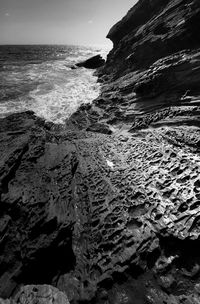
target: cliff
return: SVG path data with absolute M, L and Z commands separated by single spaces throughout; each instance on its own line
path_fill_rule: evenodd
M 0 148 L 1 152 L 0 169 L 0 249 L 0 297 L 4 298 L 0 303 L 69 303 L 126 304 L 196 304 L 200 302 L 200 156 L 200 131 L 199 127 L 200 109 L 200 56 L 198 28 L 200 20 L 200 2 L 196 0 L 140 0 L 119 23 L 112 28 L 107 36 L 115 43 L 105 65 L 97 71 L 102 84 L 102 94 L 91 104 L 84 105 L 66 121 L 65 127 L 50 124 L 36 117 L 33 112 L 15 114 L 0 120 Z
M 185 49 L 193 49 L 200 46 L 200 39 L 198 33 L 198 29 L 200 25 L 200 14 L 199 1 L 176 0 L 172 1 L 166 0 L 144 0 L 138 2 L 119 23 L 113 26 L 107 37 L 114 43 L 114 47 L 108 57 L 106 68 L 108 71 L 114 67 L 116 75 L 113 75 L 116 77 L 127 74 L 127 72 L 137 69 L 146 68 L 160 58 L 164 57 Z M 115 63 L 112 67 L 113 61 Z

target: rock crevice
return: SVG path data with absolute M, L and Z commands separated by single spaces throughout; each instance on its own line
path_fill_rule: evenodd
M 66 122 L 65 128 L 44 122 L 31 112 L 16 114 L 0 120 L 0 195 L 0 297 L 14 299 L 0 301 L 4 303 L 57 303 L 136 304 L 196 304 L 200 302 L 200 269 L 199 246 L 200 224 L 200 85 L 200 42 L 198 33 L 200 6 L 199 0 L 140 0 L 117 25 L 112 28 L 108 36 L 114 43 L 113 49 L 108 56 L 106 64 L 97 71 L 102 85 L 101 95 L 91 104 L 82 105 Z

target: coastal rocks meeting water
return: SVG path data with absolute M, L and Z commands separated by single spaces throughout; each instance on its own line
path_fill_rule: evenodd
M 48 123 L 29 112 L 15 114 L 0 120 L 0 189 L 1 193 L 0 236 L 0 295 L 2 303 L 27 303 L 83 303 L 112 304 L 200 304 L 200 119 L 200 43 L 198 32 L 200 2 L 196 0 L 140 0 L 117 25 L 113 27 L 108 35 L 115 44 L 105 64 L 98 72 L 102 87 L 101 95 L 91 104 L 82 105 L 66 122 L 65 127 Z
M 82 62 L 80 62 L 71 67 L 72 69 L 76 69 L 78 67 L 83 67 L 89 69 L 95 69 L 100 67 L 104 65 L 105 64 L 105 60 L 103 59 L 101 55 L 96 55 Z

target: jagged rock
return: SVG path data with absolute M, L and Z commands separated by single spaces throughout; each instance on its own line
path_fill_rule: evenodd
M 88 131 L 100 133 L 107 134 L 112 134 L 112 131 L 109 126 L 104 124 L 96 123 L 97 124 L 93 124 L 86 129 Z
M 127 129 L 132 130 L 146 128 L 151 125 L 156 126 L 163 124 L 184 123 L 198 126 L 199 116 L 198 108 L 200 100 L 200 93 L 199 84 L 200 74 L 199 70 L 200 58 L 200 41 L 196 31 L 198 26 L 200 10 L 200 1 L 194 0 L 158 1 L 140 0 L 128 13 L 128 14 L 110 30 L 108 37 L 113 41 L 114 45 L 113 50 L 109 53 L 107 61 L 105 65 L 99 72 L 100 78 L 105 79 L 101 95 L 95 102 L 95 107 L 99 109 L 100 117 L 98 117 L 98 123 L 104 122 L 114 125 L 118 125 L 120 130 L 123 122 Z
M 122 123 L 128 129 L 132 131 L 138 129 L 147 128 L 151 125 L 156 126 L 160 125 L 184 124 L 199 126 L 199 117 L 200 91 L 199 87 L 200 75 L 200 48 L 192 51 L 182 51 L 160 59 L 144 70 L 131 72 L 124 76 L 120 77 L 114 81 L 104 82 L 101 95 L 93 104 L 89 111 L 85 112 L 83 117 L 87 117 L 87 121 L 94 123 L 105 123 L 121 127 Z M 96 118 L 92 114 L 95 110 L 98 115 Z
M 48 285 L 28 285 L 30 286 L 25 286 L 20 289 L 20 290 L 14 298 L 15 303 L 26 304 L 30 304 L 34 303 L 41 304 L 45 303 L 46 304 L 50 303 L 49 304 L 53 303 L 58 304 L 69 304 L 69 302 L 67 296 L 62 292 L 58 290 L 58 289 Z
M 0 278 L 1 297 L 11 297 L 18 285 L 51 283 L 67 294 L 70 301 L 89 300 L 96 295 L 96 302 L 109 299 L 110 303 L 122 303 L 128 298 L 130 302 L 136 297 L 149 297 L 157 299 L 153 290 L 165 299 L 170 299 L 167 294 L 177 292 L 183 295 L 184 286 L 191 284 L 189 292 L 194 293 L 194 285 L 190 283 L 199 272 L 198 205 L 200 184 L 199 179 L 200 166 L 196 144 L 199 139 L 200 131 L 194 127 L 188 128 L 186 133 L 185 127 L 169 127 L 131 134 L 126 134 L 126 140 L 119 134 L 114 135 L 68 130 L 57 130 L 47 129 L 43 120 L 37 120 L 32 113 L 14 115 L 0 121 L 0 125 L 7 125 L 7 130 L 1 133 L 2 158 L 1 163 L 1 204 L 2 208 L 1 223 L 1 248 L 0 257 L 3 268 Z M 165 287 L 167 293 L 158 289 L 159 284 Z M 172 282 L 182 281 L 180 286 Z
M 25 284 L 34 283 L 40 284 L 51 283 L 56 275 L 61 272 L 72 269 L 75 262 L 75 259 L 71 245 L 72 239 L 72 227 L 74 221 L 73 210 L 74 206 L 70 204 L 71 199 L 70 186 L 63 196 L 61 194 L 61 188 L 71 184 L 76 164 L 76 157 L 73 151 L 73 146 L 65 146 L 61 145 L 58 151 L 55 139 L 51 139 L 51 134 L 45 124 L 41 119 L 37 119 L 31 112 L 20 114 L 15 114 L 0 121 L 0 139 L 1 143 L 0 150 L 1 155 L 0 170 L 1 211 L 0 222 L 0 231 L 1 235 L 0 240 L 1 251 L 0 256 L 1 269 L 0 278 L 0 297 L 10 297 L 19 283 Z M 68 168 L 63 175 L 61 167 L 66 165 Z M 56 207 L 56 200 L 60 205 L 60 209 Z
M 127 14 L 127 15 L 110 30 L 107 37 L 113 41 L 114 47 L 108 56 L 107 62 L 103 73 L 113 74 L 113 77 L 119 77 L 137 69 L 145 68 L 160 58 L 167 56 L 184 49 L 192 49 L 200 47 L 200 41 L 197 29 L 200 24 L 200 5 L 198 0 L 140 0 Z
M 73 70 L 78 68 L 78 66 L 74 65 L 72 65 L 71 68 Z
M 28 285 L 21 288 L 20 289 L 20 290 L 14 298 L 9 300 L 9 299 L 6 300 L 0 299 L 0 304 L 17 304 L 15 303 L 22 304 L 31 304 L 35 303 L 40 304 L 49 304 L 53 303 L 58 304 L 69 304 L 68 298 L 67 297 L 64 293 L 59 291 L 58 289 L 48 285 Z
M 100 67 L 104 65 L 105 64 L 105 60 L 100 56 L 102 55 L 98 55 L 94 56 L 90 58 L 85 61 L 78 63 L 74 66 L 79 67 L 84 67 L 90 69 L 95 69 Z
M 200 2 L 196 0 L 154 1 L 141 0 L 116 27 L 112 29 L 109 35 L 114 42 L 114 47 L 105 66 L 98 71 L 103 82 L 101 96 L 91 104 L 83 106 L 66 121 L 66 128 L 59 128 L 35 117 L 32 112 L 17 114 L 0 120 L 0 185 L 1 197 L 0 234 L 0 297 L 7 298 L 13 296 L 20 286 L 32 284 L 51 284 L 66 294 L 70 302 L 77 303 L 81 301 L 100 304 L 132 303 L 141 304 L 200 304 L 199 278 L 200 272 L 200 177 L 200 139 L 199 119 L 200 113 L 200 67 L 200 49 L 198 31 Z M 112 130 L 112 134 L 106 134 L 108 129 Z

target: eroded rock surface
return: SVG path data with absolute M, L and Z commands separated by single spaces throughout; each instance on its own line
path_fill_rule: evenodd
M 17 304 L 15 303 L 22 304 L 35 304 L 33 303 L 42 304 L 53 304 L 51 303 L 58 304 L 69 304 L 68 298 L 67 298 L 66 294 L 65 294 L 61 292 L 57 289 L 51 286 L 47 285 L 29 285 L 21 288 L 14 298 L 15 299 L 7 300 L 0 299 L 0 304 Z
M 127 15 L 110 30 L 107 37 L 113 41 L 114 47 L 108 57 L 105 71 L 110 72 L 116 77 L 127 74 L 128 71 L 132 71 L 138 68 L 146 68 L 160 58 L 167 56 L 187 48 L 192 49 L 196 48 L 200 46 L 200 40 L 197 32 L 200 24 L 200 9 L 198 0 L 140 0 L 127 14 Z
M 114 47 L 109 56 L 105 67 L 98 72 L 103 86 L 101 96 L 91 104 L 84 105 L 66 121 L 66 127 L 45 123 L 31 112 L 16 114 L 0 120 L 0 188 L 1 192 L 0 237 L 0 296 L 5 299 L 10 297 L 14 299 L 20 288 L 29 285 L 50 284 L 65 294 L 71 303 L 126 304 L 200 304 L 200 132 L 199 125 L 200 105 L 200 47 L 197 32 L 199 21 L 200 2 L 196 0 L 154 1 L 141 0 L 110 32 L 109 36 L 114 42 Z
M 108 135 L 81 131 L 65 130 L 53 130 L 31 113 L 13 115 L 0 122 L 6 129 L 1 135 L 2 158 L 1 165 L 1 266 L 1 296 L 5 298 L 14 295 L 19 285 L 34 284 L 52 284 L 67 295 L 70 301 L 90 300 L 96 296 L 96 303 L 131 303 L 136 298 L 139 303 L 180 303 L 183 299 L 199 299 L 198 279 L 200 272 L 199 247 L 199 223 L 198 219 L 200 192 L 199 128 L 191 126 L 186 131 L 184 126 L 169 126 L 130 133 Z M 13 130 L 12 124 L 19 127 Z M 162 297 L 164 302 L 159 302 Z

